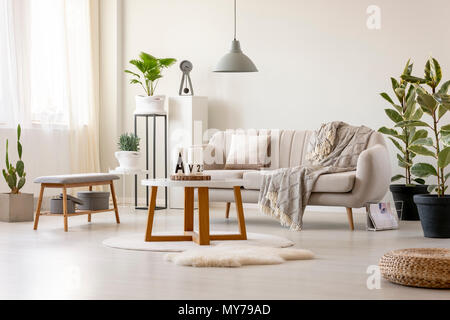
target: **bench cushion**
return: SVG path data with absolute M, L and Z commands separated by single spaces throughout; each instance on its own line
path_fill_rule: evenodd
M 40 184 L 44 183 L 53 184 L 75 184 L 82 183 L 99 182 L 103 182 L 120 179 L 120 177 L 116 175 L 110 174 L 92 173 L 94 174 L 78 174 L 68 175 L 48 176 L 40 177 L 34 180 L 34 183 L 38 183 Z

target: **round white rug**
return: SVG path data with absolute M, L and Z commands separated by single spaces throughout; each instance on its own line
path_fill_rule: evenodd
M 110 238 L 103 241 L 104 246 L 120 249 L 143 251 L 166 252 L 181 252 L 201 247 L 200 246 L 191 241 L 179 242 L 145 242 L 143 233 L 137 233 Z M 279 248 L 285 248 L 293 246 L 293 242 L 285 238 L 266 234 L 249 233 L 247 234 L 248 240 L 242 241 L 228 240 L 230 241 L 212 241 L 210 246 L 226 246 L 228 245 L 233 246 L 240 245 L 255 246 Z M 167 235 L 170 233 L 157 233 L 153 235 Z M 231 234 L 228 232 L 222 232 L 218 231 L 217 234 Z

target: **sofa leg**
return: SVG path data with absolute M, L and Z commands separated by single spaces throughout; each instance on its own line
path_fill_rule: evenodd
M 231 202 L 230 204 L 229 201 L 226 205 L 226 219 L 229 219 L 230 213 Z
M 350 227 L 350 228 L 353 232 L 355 230 L 354 226 L 353 213 L 352 208 L 346 208 L 347 210 L 347 214 Z

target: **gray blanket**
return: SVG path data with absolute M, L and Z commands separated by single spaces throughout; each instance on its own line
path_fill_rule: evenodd
M 359 156 L 366 148 L 373 131 L 365 126 L 355 127 L 342 122 L 332 122 L 321 127 L 311 138 L 306 159 L 310 162 L 311 166 L 302 166 L 291 168 L 285 168 L 267 172 L 263 175 L 259 201 L 259 206 L 263 212 L 280 220 L 281 224 L 295 231 L 300 231 L 303 224 L 302 220 L 304 211 L 308 203 L 315 184 L 321 175 L 326 174 L 351 171 L 355 171 Z

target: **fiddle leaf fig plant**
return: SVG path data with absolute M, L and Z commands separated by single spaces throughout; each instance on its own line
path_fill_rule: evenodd
M 138 72 L 134 72 L 129 70 L 124 71 L 129 74 L 133 77 L 130 81 L 131 84 L 136 84 L 141 85 L 148 97 L 154 95 L 159 81 L 162 77 L 162 70 L 168 68 L 176 63 L 177 59 L 169 58 L 159 59 L 145 52 L 141 52 L 139 59 L 134 59 L 129 62 L 138 69 Z
M 408 150 L 417 154 L 433 158 L 435 162 L 435 166 L 428 163 L 418 163 L 412 166 L 411 171 L 414 175 L 423 178 L 433 176 L 437 178 L 437 183 L 429 186 L 429 192 L 436 191 L 439 197 L 443 197 L 447 189 L 446 183 L 450 177 L 449 173 L 445 174 L 445 170 L 450 163 L 450 124 L 441 125 L 440 122 L 444 116 L 450 109 L 450 96 L 448 92 L 450 85 L 450 81 L 445 82 L 437 89 L 442 79 L 442 70 L 437 60 L 431 57 L 426 64 L 423 78 L 417 77 L 407 73 L 402 76 L 402 80 L 409 82 L 413 85 L 417 94 L 417 102 L 424 113 L 431 118 L 429 122 L 420 121 L 419 119 L 409 119 L 396 124 L 397 127 L 417 128 L 424 128 L 432 131 L 433 138 L 422 137 L 416 140 L 408 146 Z M 424 84 L 430 87 L 430 93 L 423 86 Z
M 385 109 L 385 114 L 394 122 L 395 128 L 382 127 L 378 131 L 387 135 L 399 152 L 397 156 L 399 166 L 405 169 L 404 174 L 395 175 L 392 179 L 392 182 L 405 178 L 406 185 L 412 185 L 412 181 L 423 185 L 426 182 L 419 176 L 413 177 L 411 173 L 411 169 L 413 165 L 413 160 L 416 156 L 416 150 L 409 148 L 413 145 L 417 145 L 421 141 L 428 141 L 428 132 L 422 129 L 418 130 L 413 126 L 399 125 L 408 121 L 419 121 L 423 115 L 422 109 L 417 107 L 416 100 L 416 88 L 403 79 L 399 79 L 391 78 L 392 88 L 398 103 L 393 100 L 388 94 L 384 92 L 380 94 L 393 108 Z M 402 74 L 411 76 L 413 65 L 409 59 Z
M 21 127 L 22 126 L 18 125 L 17 130 L 17 148 L 19 159 L 17 162 L 15 168 L 9 160 L 9 140 L 6 141 L 6 169 L 2 169 L 3 176 L 11 190 L 11 194 L 19 194 L 21 189 L 23 188 L 26 182 L 26 175 L 24 162 L 22 160 L 22 145 L 20 141 L 21 135 Z

